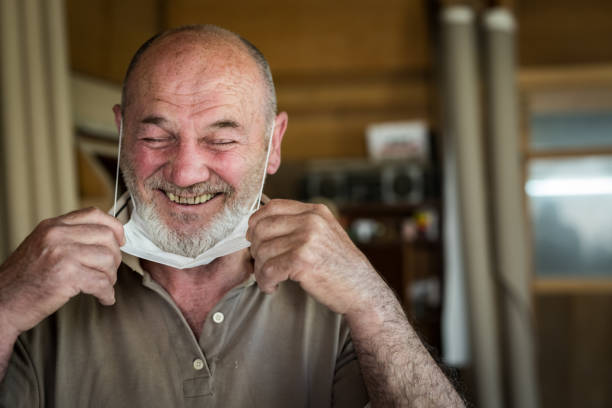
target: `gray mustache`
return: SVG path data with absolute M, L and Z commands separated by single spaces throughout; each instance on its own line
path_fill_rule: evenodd
M 204 182 L 198 183 L 185 187 L 181 187 L 165 180 L 152 179 L 146 182 L 146 186 L 151 189 L 158 189 L 177 195 L 194 195 L 211 194 L 222 193 L 231 194 L 234 192 L 234 188 L 228 184 L 222 181 L 212 182 Z

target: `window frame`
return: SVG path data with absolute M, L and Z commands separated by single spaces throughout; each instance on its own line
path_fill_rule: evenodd
M 557 113 L 575 111 L 592 112 L 606 108 L 612 110 L 612 65 L 598 65 L 596 66 L 579 66 L 559 68 L 531 68 L 521 69 L 518 77 L 519 91 L 520 137 L 519 143 L 523 185 L 527 182 L 529 165 L 532 160 L 554 158 L 563 159 L 612 156 L 612 146 L 599 148 L 591 147 L 583 149 L 571 148 L 547 149 L 535 149 L 531 148 L 530 118 L 533 113 Z M 595 276 L 591 277 L 554 277 L 538 276 L 535 272 L 533 226 L 529 208 L 529 197 L 523 188 L 523 203 L 527 226 L 528 252 L 530 261 L 532 294 L 585 293 L 612 293 L 612 276 L 606 277 Z

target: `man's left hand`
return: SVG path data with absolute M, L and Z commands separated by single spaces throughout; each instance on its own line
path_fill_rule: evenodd
M 359 308 L 367 307 L 372 295 L 371 290 L 381 286 L 382 280 L 364 255 L 354 244 L 326 206 L 319 204 L 308 204 L 287 200 L 271 200 L 250 218 L 247 238 L 251 243 L 251 253 L 254 260 L 254 272 L 256 280 L 261 290 L 267 293 L 273 292 L 279 283 L 288 279 L 299 282 L 303 289 L 320 302 L 338 313 L 357 312 Z

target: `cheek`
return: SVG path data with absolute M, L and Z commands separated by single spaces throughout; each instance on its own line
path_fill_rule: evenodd
M 209 168 L 226 182 L 235 187 L 241 187 L 241 185 L 245 180 L 249 179 L 254 171 L 254 164 L 256 161 L 253 157 L 247 154 L 249 152 L 239 151 L 233 151 L 231 152 L 225 152 L 221 154 L 217 154 L 209 162 Z
M 165 154 L 158 151 L 154 151 L 142 149 L 134 149 L 132 157 L 132 161 L 135 174 L 138 180 L 145 180 L 152 175 L 168 161 L 168 155 L 166 152 Z

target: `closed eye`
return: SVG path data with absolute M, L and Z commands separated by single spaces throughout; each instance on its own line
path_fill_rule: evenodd
M 139 140 L 146 144 L 149 148 L 158 149 L 164 148 L 167 147 L 172 144 L 172 143 L 174 139 L 173 137 L 144 137 Z
M 165 142 L 169 141 L 170 138 L 143 138 L 141 140 L 146 141 L 144 142 L 157 143 Z
M 211 150 L 222 151 L 227 151 L 233 149 L 235 145 L 237 145 L 236 141 L 232 139 L 214 139 L 206 141 L 207 144 Z
M 225 128 L 232 128 L 236 129 L 240 128 L 240 124 L 237 122 L 233 120 L 229 119 L 224 119 L 226 120 L 220 120 L 214 123 L 211 127 L 220 129 Z

